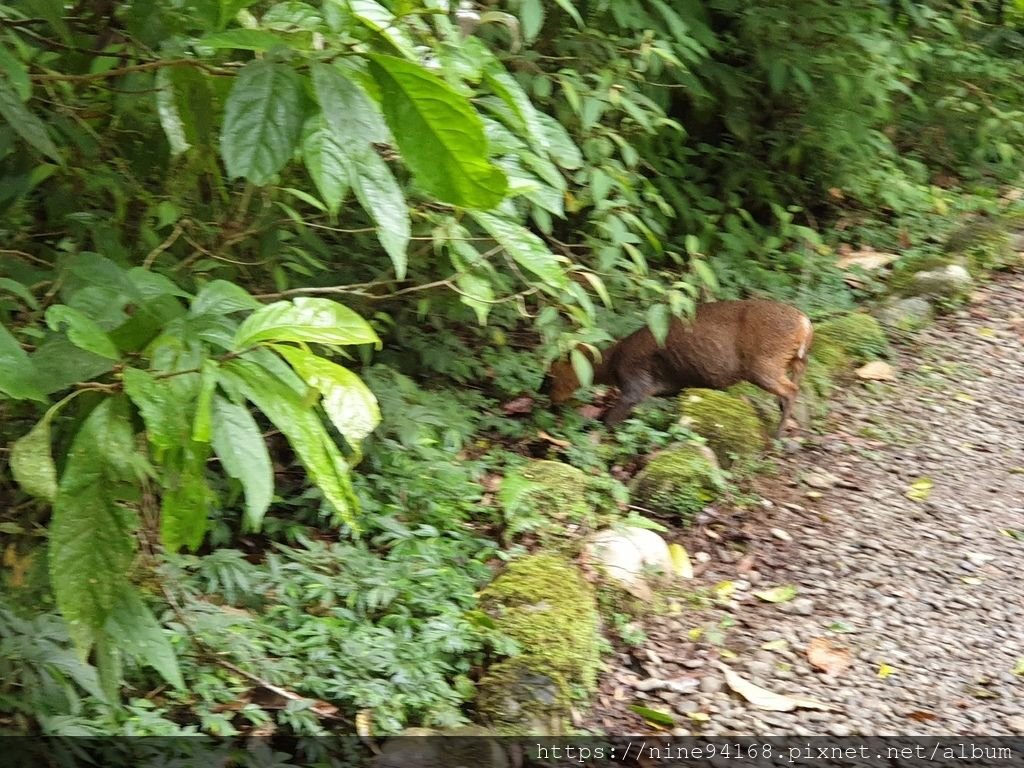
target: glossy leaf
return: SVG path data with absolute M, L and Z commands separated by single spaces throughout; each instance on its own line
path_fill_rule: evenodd
M 357 375 L 341 366 L 301 349 L 290 347 L 278 347 L 276 351 L 286 359 L 302 379 L 322 395 L 322 405 L 329 419 L 350 445 L 358 452 L 359 443 L 374 430 L 380 421 L 380 412 L 376 398 Z
M 323 424 L 301 395 L 282 383 L 265 369 L 247 361 L 235 360 L 224 366 L 225 375 L 234 381 L 234 385 L 270 419 L 286 438 L 312 479 L 343 522 L 353 528 L 357 527 L 355 517 L 358 503 L 351 485 L 349 466 Z
M 45 315 L 48 326 L 55 331 L 59 331 L 63 325 L 67 325 L 67 337 L 79 348 L 108 359 L 116 360 L 120 359 L 120 353 L 111 339 L 94 320 L 83 313 L 66 305 L 53 305 L 47 310 Z
M 226 104 L 223 129 L 221 135 L 221 153 L 230 177 L 243 177 L 257 186 L 267 184 L 284 166 L 291 157 L 298 140 L 302 121 L 302 94 L 300 78 L 290 66 L 259 60 L 248 63 L 237 76 Z
M 407 271 L 407 249 L 411 233 L 409 209 L 402 191 L 385 161 L 375 151 L 361 156 L 352 163 L 350 180 L 355 194 L 361 205 L 372 217 L 377 226 L 377 237 L 391 259 L 397 279 L 404 279 Z
M 367 322 L 350 309 L 334 301 L 320 298 L 301 297 L 291 301 L 281 301 L 265 306 L 246 319 L 238 330 L 234 342 L 235 350 L 241 350 L 263 342 L 276 342 L 285 341 L 342 345 L 361 344 L 373 344 L 379 349 L 381 345 L 380 339 Z
M 240 286 L 224 280 L 215 280 L 208 283 L 201 288 L 193 300 L 189 311 L 191 315 L 196 316 L 208 314 L 223 315 L 240 311 L 255 310 L 260 309 L 263 305 Z
M 279 46 L 287 44 L 285 39 L 271 32 L 265 30 L 238 28 L 231 29 L 207 35 L 199 39 L 198 43 L 203 46 L 216 49 L 248 50 L 253 51 L 266 51 Z
M 247 407 L 232 402 L 218 395 L 213 401 L 213 446 L 216 454 L 227 473 L 242 484 L 245 495 L 245 519 L 249 530 L 258 531 L 264 516 L 273 498 L 274 479 L 272 465 L 265 441 L 257 424 Z
M 473 216 L 489 235 L 500 244 L 515 262 L 541 279 L 549 288 L 561 290 L 567 289 L 569 281 L 564 271 L 561 258 L 552 253 L 541 239 L 518 223 L 488 213 L 474 212 Z
M 179 447 L 188 438 L 189 424 L 186 409 L 187 403 L 183 402 L 177 389 L 165 381 L 160 381 L 150 373 L 137 368 L 127 367 L 123 373 L 124 390 L 139 410 L 145 424 L 148 439 L 158 450 L 167 450 Z
M 491 209 L 501 202 L 509 185 L 504 174 L 487 157 L 487 143 L 481 120 L 467 99 L 442 80 L 415 63 L 390 56 L 370 55 L 370 72 L 379 86 L 385 118 L 396 140 L 405 162 L 412 171 L 419 186 L 441 201 L 465 208 Z
M 350 174 L 347 151 L 348 140 L 333 129 L 323 116 L 317 116 L 313 128 L 305 136 L 302 149 L 304 162 L 315 185 L 328 210 L 332 215 L 337 213 L 350 187 Z

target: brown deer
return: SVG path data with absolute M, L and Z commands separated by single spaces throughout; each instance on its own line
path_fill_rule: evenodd
M 673 318 L 663 347 L 658 344 L 647 326 L 608 347 L 596 362 L 588 350 L 584 350 L 593 364 L 593 383 L 618 387 L 621 397 L 605 416 L 605 423 L 612 427 L 624 420 L 639 403 L 652 396 L 673 395 L 686 388 L 696 387 L 722 390 L 745 380 L 777 396 L 782 416 L 774 437 L 779 437 L 790 419 L 813 340 L 813 328 L 808 317 L 795 307 L 772 301 L 749 300 L 715 302 L 699 305 L 692 321 Z M 540 388 L 556 406 L 570 400 L 581 385 L 573 367 L 568 361 L 555 361 Z

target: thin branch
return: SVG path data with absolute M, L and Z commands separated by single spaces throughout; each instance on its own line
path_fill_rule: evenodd
M 180 223 L 176 223 L 173 231 L 169 236 L 146 256 L 143 263 L 143 267 L 147 270 L 151 268 L 155 260 L 159 255 L 170 247 L 183 233 L 183 229 Z
M 31 74 L 30 79 L 35 81 L 80 82 L 89 82 L 114 78 L 133 73 L 161 69 L 167 67 L 188 66 L 198 68 L 215 75 L 234 75 L 232 70 L 212 67 L 198 60 L 189 58 L 180 58 L 152 61 L 111 69 L 103 72 L 83 74 Z

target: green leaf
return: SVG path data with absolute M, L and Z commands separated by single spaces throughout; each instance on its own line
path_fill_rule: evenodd
M 0 290 L 5 290 L 15 295 L 24 301 L 30 308 L 35 310 L 39 308 L 39 303 L 29 289 L 21 283 L 9 278 L 0 278 Z
M 505 102 L 520 121 L 531 144 L 538 154 L 546 155 L 550 148 L 547 133 L 538 113 L 530 99 L 513 76 L 498 63 L 485 71 L 484 78 L 490 89 Z
M 116 360 L 120 359 L 120 353 L 110 338 L 95 321 L 81 312 L 65 305 L 53 305 L 46 311 L 45 316 L 49 329 L 59 331 L 62 325 L 67 325 L 67 337 L 79 348 L 108 359 Z
M 14 399 L 30 399 L 46 403 L 45 396 L 36 383 L 42 381 L 33 362 L 14 336 L 10 333 L 4 325 L 0 323 L 0 391 Z
M 245 360 L 234 360 L 224 366 L 223 371 L 247 398 L 257 406 L 284 435 L 317 486 L 345 524 L 354 529 L 358 528 L 355 518 L 358 502 L 352 489 L 349 466 L 317 415 L 300 394 L 281 382 L 265 369 Z
M 245 520 L 249 530 L 258 531 L 273 497 L 274 480 L 272 464 L 263 436 L 253 416 L 245 406 L 235 404 L 220 396 L 215 396 L 213 403 L 213 448 L 226 472 L 241 483 L 245 494 Z
M 156 98 L 157 110 L 161 125 L 168 140 L 172 156 L 180 155 L 191 147 L 186 137 L 186 130 L 180 114 L 178 108 L 171 71 L 168 67 L 158 70 L 156 77 Z
M 373 142 L 387 135 L 387 130 L 374 105 L 360 88 L 334 67 L 321 64 L 312 67 L 314 88 L 324 116 L 323 124 L 330 136 L 317 139 L 319 154 L 313 159 L 320 162 L 314 177 L 322 176 L 317 185 L 329 206 L 336 212 L 345 189 L 336 178 L 339 164 L 345 169 L 347 182 L 353 189 L 360 204 L 375 221 L 379 240 L 391 259 L 398 279 L 404 279 L 407 265 L 407 250 L 411 228 L 408 207 L 403 193 L 389 167 L 372 146 Z M 321 183 L 333 197 L 329 199 Z
M 10 469 L 15 479 L 26 493 L 52 503 L 56 497 L 57 487 L 57 474 L 51 451 L 51 438 L 50 425 L 53 409 L 50 409 L 35 425 L 31 431 L 13 443 L 10 456 Z
M 654 337 L 659 347 L 663 346 L 669 332 L 671 316 L 669 309 L 665 304 L 654 304 L 649 307 L 647 314 L 647 325 Z
M 792 585 L 780 585 L 769 589 L 753 592 L 754 596 L 763 601 L 771 603 L 781 603 L 790 601 L 797 595 L 797 588 Z
M 302 349 L 280 346 L 275 348 L 292 366 L 299 376 L 322 395 L 322 405 L 329 419 L 358 455 L 360 442 L 374 430 L 380 422 L 380 412 L 376 398 L 357 375 L 341 366 Z
M 285 39 L 269 31 L 255 29 L 235 28 L 203 36 L 197 41 L 201 46 L 217 49 L 226 49 L 260 51 L 266 51 L 288 43 Z
M 532 42 L 538 35 L 543 25 L 544 19 L 544 8 L 541 0 L 522 0 L 519 9 L 519 16 L 522 27 L 523 37 L 528 42 Z
M 671 714 L 639 705 L 630 705 L 629 709 L 636 714 L 640 715 L 646 721 L 652 725 L 664 728 L 670 728 L 675 726 L 676 720 Z
M 107 636 L 116 640 L 118 648 L 155 669 L 167 683 L 179 690 L 184 690 L 185 686 L 175 654 L 169 638 L 169 632 L 161 626 L 149 608 L 142 600 L 136 589 L 126 583 L 117 591 L 112 608 L 104 628 Z
M 208 529 L 208 517 L 213 501 L 213 495 L 205 479 L 205 465 L 210 450 L 207 444 L 188 441 L 181 449 L 172 453 L 162 465 L 163 487 L 161 510 L 161 542 L 168 551 L 175 552 L 185 547 L 192 551 L 198 550 Z
M 315 185 L 329 212 L 336 215 L 350 187 L 350 171 L 348 157 L 348 140 L 333 129 L 323 116 L 316 116 L 315 127 L 306 134 L 303 143 L 303 160 Z
M 202 443 L 209 443 L 212 438 L 212 403 L 217 384 L 217 379 L 219 367 L 216 361 L 207 359 L 203 363 L 200 375 L 200 387 L 196 402 L 196 410 L 193 422 L 191 440 Z
M 288 66 L 261 60 L 251 62 L 242 69 L 236 79 L 226 103 L 223 127 L 220 144 L 221 152 L 230 178 L 243 177 L 257 186 L 267 184 L 281 170 L 291 157 L 299 137 L 302 121 L 302 86 L 300 77 Z
M 28 101 L 32 92 L 31 84 L 28 72 L 24 65 L 8 51 L 4 45 L 0 43 L 0 70 L 7 76 L 21 101 Z
M 370 54 L 370 71 L 380 89 L 384 115 L 406 163 L 413 173 L 419 186 L 441 201 L 465 208 L 490 209 L 499 204 L 507 192 L 508 182 L 503 172 L 488 159 L 486 138 L 482 122 L 468 100 L 446 83 L 417 64 L 394 57 Z
M 284 341 L 341 345 L 364 344 L 373 344 L 379 349 L 382 345 L 378 336 L 365 320 L 348 308 L 331 300 L 320 298 L 301 297 L 291 301 L 280 301 L 263 307 L 244 321 L 238 330 L 234 342 L 234 349 L 242 350 L 262 342 L 277 342 Z
M 568 288 L 569 281 L 564 271 L 561 258 L 552 253 L 541 239 L 518 223 L 488 213 L 474 212 L 473 217 L 494 240 L 498 242 L 515 262 L 537 276 L 550 288 L 561 291 Z
M 377 237 L 392 261 L 397 279 L 404 279 L 407 271 L 407 249 L 411 233 L 409 210 L 402 191 L 385 161 L 375 153 L 367 153 L 353 163 L 350 180 L 356 196 L 364 210 L 370 214 L 377 226 Z
M 570 361 L 582 388 L 590 386 L 593 380 L 593 366 L 589 358 L 578 348 L 573 348 L 570 353 Z
M 0 79 L 0 114 L 17 134 L 27 143 L 60 165 L 64 164 L 63 158 L 47 132 L 46 127 L 40 120 L 25 107 L 18 94 L 8 83 L 5 79 Z
M 550 156 L 562 169 L 573 170 L 582 167 L 583 163 L 582 153 L 562 124 L 552 117 L 543 113 L 538 113 L 537 116 L 544 129 L 550 150 Z
M 701 259 L 693 259 L 691 263 L 693 268 L 699 278 L 710 290 L 714 291 L 718 290 L 719 284 L 717 278 L 707 262 Z
M 85 658 L 109 616 L 120 588 L 127 583 L 127 574 L 135 553 L 135 513 L 123 503 L 138 497 L 138 485 L 133 459 L 137 455 L 127 410 L 127 398 L 119 397 L 106 399 L 90 413 L 75 436 L 59 484 L 49 531 L 49 572 L 57 603 L 81 657 Z
M 240 311 L 259 310 L 263 305 L 238 285 L 224 280 L 214 280 L 204 285 L 196 295 L 190 307 L 189 314 L 193 316 L 198 316 L 207 314 L 216 315 L 224 315 Z
M 584 27 L 584 23 L 580 14 L 571 0 L 555 0 L 556 4 L 566 12 L 580 28 Z
M 189 425 L 187 410 L 188 403 L 183 402 L 177 390 L 166 382 L 159 381 L 152 374 L 136 368 L 128 367 L 123 372 L 124 390 L 139 410 L 145 423 L 148 440 L 159 450 L 164 451 L 179 447 L 188 439 Z

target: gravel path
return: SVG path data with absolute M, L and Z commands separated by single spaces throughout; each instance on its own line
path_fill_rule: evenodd
M 674 601 L 669 613 L 637 621 L 647 638 L 640 646 L 621 646 L 605 674 L 595 710 L 583 725 L 610 733 L 638 733 L 652 730 L 629 706 L 636 704 L 674 715 L 677 734 L 854 735 L 1024 734 L 1024 463 L 1024 280 L 1017 276 L 986 287 L 963 312 L 946 318 L 899 349 L 893 361 L 899 381 L 867 386 L 855 383 L 835 402 L 824 432 L 810 436 L 801 451 L 779 458 L 777 474 L 756 480 L 755 497 L 744 510 L 719 510 L 719 518 L 669 538 L 684 544 L 698 568 L 693 586 L 706 589 L 730 580 L 734 591 L 714 607 L 703 609 L 684 599 Z M 805 709 L 786 712 L 761 711 L 724 686 L 722 662 L 751 682 L 782 694 L 808 696 L 832 706 L 832 711 Z M 846 651 L 848 666 L 832 676 L 813 669 L 807 660 L 808 645 L 816 639 L 842 665 Z M 781 585 L 795 585 L 798 594 L 788 602 L 766 603 L 752 593 Z M 905 494 L 916 481 L 924 499 L 912 500 Z

